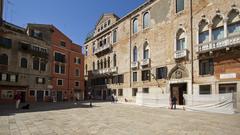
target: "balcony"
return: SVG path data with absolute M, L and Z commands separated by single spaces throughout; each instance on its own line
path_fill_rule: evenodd
M 93 75 L 109 75 L 115 73 L 117 73 L 118 69 L 117 67 L 112 67 L 110 68 L 101 69 L 97 70 L 93 70 L 92 74 L 93 72 Z
M 175 51 L 174 56 L 175 60 L 176 59 L 186 58 L 187 56 L 187 49 L 183 49 L 185 50 L 179 50 Z
M 138 61 L 135 61 L 131 62 L 131 68 L 135 69 L 138 68 L 138 63 L 139 65 Z
M 240 44 L 240 34 L 238 34 L 236 35 L 230 36 L 225 38 L 209 42 L 197 45 L 197 53 L 204 53 L 213 51 L 222 49 L 227 48 L 233 47 L 235 46 L 239 46 Z
M 101 53 L 102 52 L 109 50 L 111 48 L 111 44 L 109 43 L 106 44 L 100 47 L 96 48 L 94 54 L 96 55 Z
M 149 59 L 145 59 L 141 60 L 141 66 L 146 66 L 150 65 L 150 59 L 148 58 Z

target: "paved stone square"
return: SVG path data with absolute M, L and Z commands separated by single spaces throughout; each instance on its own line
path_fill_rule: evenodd
M 8 106 L 9 110 L 5 107 L 0 107 L 1 111 L 0 116 L 0 135 L 11 135 L 9 134 L 18 135 L 53 135 L 57 134 L 62 135 L 170 135 L 174 134 L 181 135 L 239 135 L 240 131 L 240 114 L 229 115 L 221 114 L 197 112 L 191 112 L 180 110 L 170 110 L 163 108 L 153 108 L 122 104 L 100 103 L 94 103 L 94 108 L 89 108 L 87 103 L 79 103 L 76 105 L 73 103 L 67 102 L 69 103 L 51 103 L 35 105 L 28 111 L 19 110 L 15 112 L 14 109 Z

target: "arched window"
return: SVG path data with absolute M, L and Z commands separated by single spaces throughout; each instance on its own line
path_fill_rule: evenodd
M 104 68 L 108 67 L 107 66 L 107 62 L 105 57 L 104 59 Z
M 99 68 L 103 69 L 103 61 L 102 58 L 100 63 L 101 67 Z
M 134 33 L 138 32 L 138 19 L 136 17 L 133 21 L 133 33 Z
M 115 67 L 117 65 L 117 61 L 116 54 L 114 54 L 113 59 L 113 66 Z
M 144 13 L 143 18 L 143 29 L 147 28 L 148 26 L 149 28 L 150 16 L 149 12 L 145 12 L 147 13 Z
M 179 29 L 176 36 L 176 48 L 177 52 L 178 50 L 182 50 L 186 49 L 185 32 L 183 29 Z
M 220 15 L 216 15 L 213 19 L 212 23 L 213 22 L 212 34 L 213 40 L 215 40 L 222 39 L 224 36 L 224 32 L 223 19 Z
M 147 42 L 144 43 L 143 54 L 143 59 L 148 59 L 149 57 L 149 46 Z
M 228 23 L 227 21 L 228 25 L 228 33 L 229 35 L 237 33 L 240 33 L 240 16 L 239 11 L 238 11 L 234 9 L 230 11 L 228 15 Z
M 136 62 L 138 58 L 137 57 L 138 53 L 137 55 L 137 47 L 135 46 L 133 50 L 133 61 Z
M 95 62 L 93 62 L 93 70 L 95 70 Z
M 108 68 L 110 68 L 110 57 L 108 55 Z
M 28 63 L 26 58 L 21 58 L 21 68 L 27 68 L 27 65 Z
M 199 24 L 199 44 L 204 43 L 209 41 L 209 35 L 208 22 L 206 20 L 202 20 Z
M 6 54 L 1 54 L 0 57 L 0 64 L 4 65 L 8 65 L 8 55 Z

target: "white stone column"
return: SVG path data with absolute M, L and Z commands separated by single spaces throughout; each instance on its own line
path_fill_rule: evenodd
M 209 31 L 209 42 L 212 41 L 212 24 L 210 24 L 208 25 Z
M 226 38 L 228 34 L 227 26 L 227 22 L 228 18 L 226 18 L 223 20 L 224 26 L 224 38 Z

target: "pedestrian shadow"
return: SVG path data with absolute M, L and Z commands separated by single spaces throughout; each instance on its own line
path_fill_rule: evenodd
M 20 113 L 38 112 L 53 111 L 60 110 L 64 110 L 77 108 L 81 108 L 85 109 L 92 108 L 100 107 L 99 104 L 97 105 L 94 104 L 98 102 L 96 101 L 94 101 L 92 105 L 92 107 L 90 107 L 89 102 L 84 102 L 84 101 L 82 102 L 58 102 L 54 103 L 50 102 L 34 103 L 29 103 L 30 104 L 30 108 L 28 109 L 15 109 L 15 104 L 0 104 L 0 116 L 7 116 L 14 115 Z M 21 103 L 20 108 L 25 105 L 28 104 L 28 103 Z

